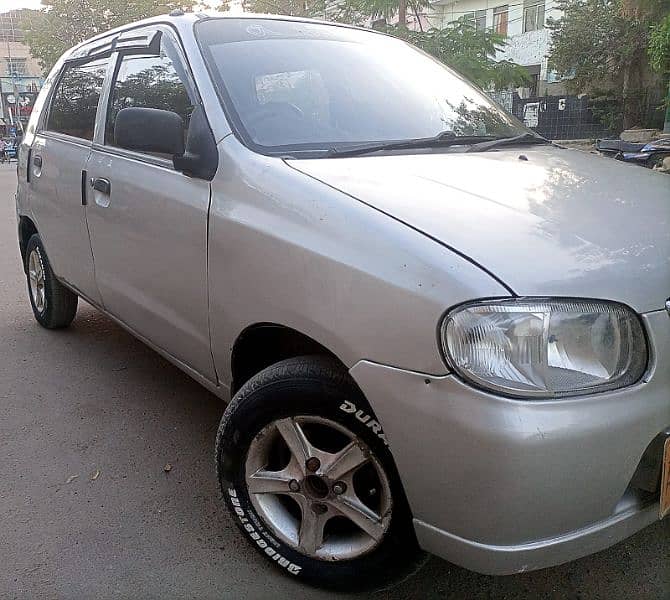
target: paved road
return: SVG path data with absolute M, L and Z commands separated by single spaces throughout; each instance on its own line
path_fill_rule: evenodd
M 240 536 L 219 502 L 213 469 L 212 451 L 215 433 L 223 408 L 220 401 L 89 306 L 82 306 L 71 329 L 61 332 L 47 332 L 32 321 L 17 249 L 13 196 L 15 184 L 14 166 L 1 165 L 0 178 L 0 598 L 127 599 L 218 598 L 345 598 L 301 586 L 270 569 Z M 607 551 L 561 567 L 523 575 L 497 578 L 474 574 L 437 559 L 431 559 L 420 572 L 391 591 L 374 594 L 376 598 L 586 598 L 619 599 L 670 598 L 670 522 L 659 523 Z M 167 462 L 174 466 L 169 474 L 162 469 Z

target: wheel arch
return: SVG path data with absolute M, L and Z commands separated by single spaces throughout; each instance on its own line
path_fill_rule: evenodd
M 20 216 L 18 226 L 19 244 L 24 272 L 26 269 L 26 250 L 29 240 L 33 235 L 38 233 L 37 227 L 30 217 L 26 216 Z
M 249 379 L 267 367 L 280 361 L 290 358 L 307 355 L 316 355 L 327 356 L 335 360 L 340 366 L 343 371 L 348 373 L 348 369 L 341 359 L 333 352 L 316 340 L 305 334 L 291 327 L 271 322 L 263 322 L 248 326 L 237 337 L 233 345 L 231 355 L 231 396 L 235 394 Z

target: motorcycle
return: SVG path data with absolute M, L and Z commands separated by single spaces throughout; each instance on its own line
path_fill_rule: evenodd
M 670 137 L 665 137 L 646 143 L 641 143 L 629 142 L 617 139 L 600 139 L 596 141 L 596 148 L 601 154 L 626 162 L 653 169 L 664 169 L 664 160 L 670 156 Z

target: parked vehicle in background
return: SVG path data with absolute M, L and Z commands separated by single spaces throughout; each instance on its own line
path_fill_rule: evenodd
M 5 150 L 5 154 L 8 160 L 13 160 L 17 159 L 17 150 L 18 152 L 17 146 L 15 140 L 11 140 L 9 144 L 7 146 Z
M 555 147 L 523 126 L 456 74 L 400 40 L 367 30 L 286 17 L 223 17 L 176 13 L 120 28 L 78 45 L 59 59 L 36 102 L 19 154 L 17 204 L 19 240 L 34 318 L 50 330 L 69 326 L 83 297 L 228 403 L 216 440 L 216 468 L 225 503 L 243 534 L 277 569 L 320 585 L 358 588 L 401 577 L 415 567 L 424 549 L 471 569 L 493 574 L 520 572 L 561 563 L 606 547 L 661 518 L 670 508 L 670 179 L 650 171 L 622 169 L 601 157 Z
M 16 143 L 15 138 L 3 138 L 0 144 L 0 162 L 8 162 L 12 160 L 17 158 L 17 147 Z
M 666 158 L 670 157 L 670 137 L 664 137 L 650 142 L 640 143 L 626 141 L 617 139 L 601 139 L 596 141 L 596 147 L 601 154 L 622 161 L 653 169 L 661 166 Z

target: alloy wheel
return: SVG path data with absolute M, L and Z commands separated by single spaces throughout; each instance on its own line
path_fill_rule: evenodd
M 305 555 L 322 560 L 342 560 L 353 559 L 368 553 L 380 544 L 391 521 L 392 501 L 389 480 L 381 465 L 364 442 L 349 430 L 332 420 L 313 416 L 297 416 L 274 421 L 257 434 L 250 444 L 245 465 L 246 482 L 252 504 L 275 535 L 290 546 Z
M 33 249 L 29 256 L 28 266 L 29 286 L 33 302 L 38 312 L 43 313 L 46 307 L 45 282 L 45 275 L 42 260 L 38 249 Z

